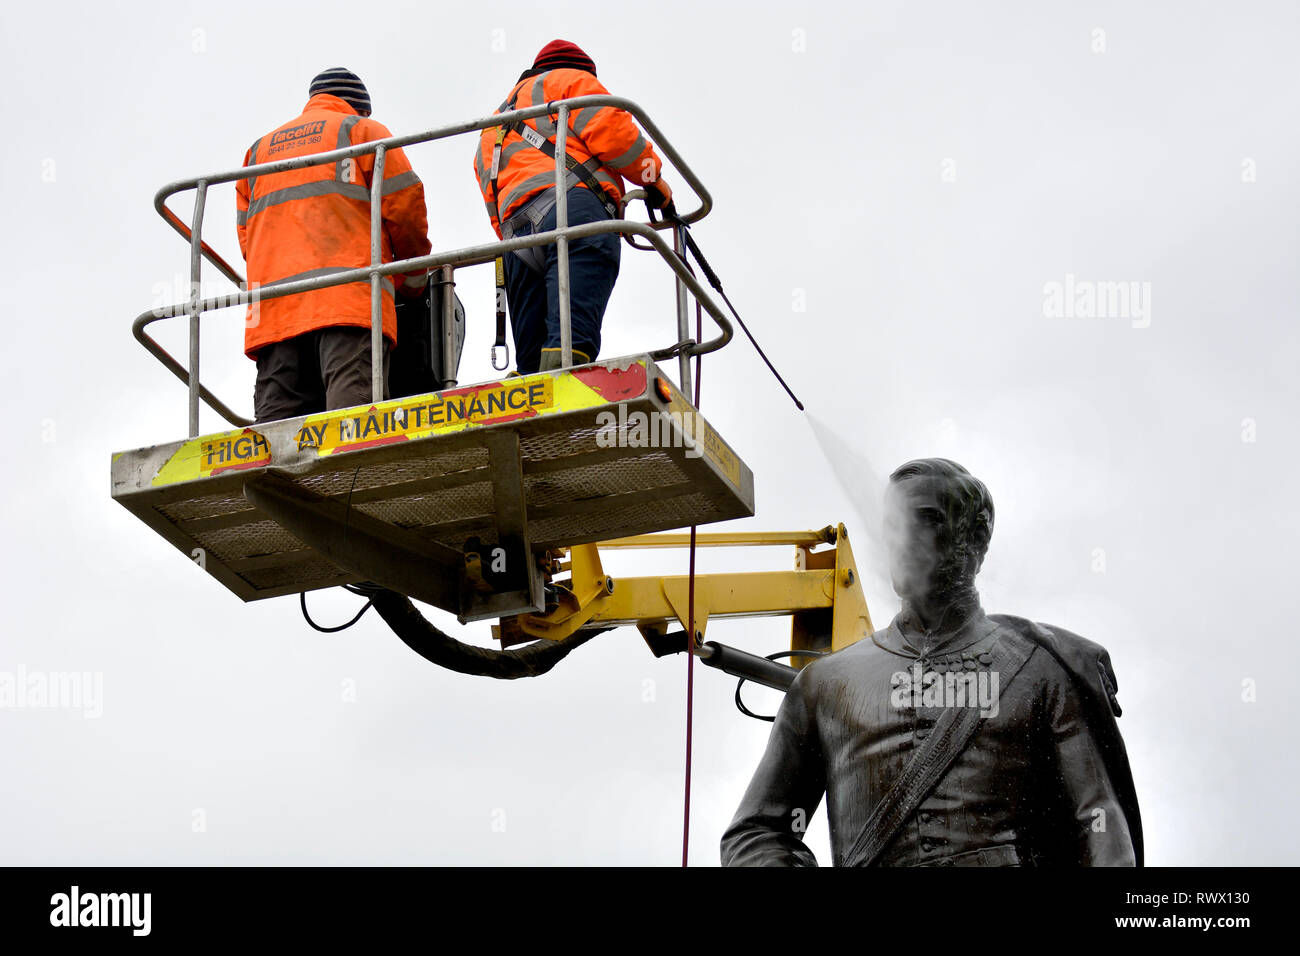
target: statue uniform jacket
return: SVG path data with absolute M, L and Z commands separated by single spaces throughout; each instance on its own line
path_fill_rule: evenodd
M 808 664 L 793 683 L 779 711 L 762 761 L 722 842 L 723 865 L 817 865 L 801 835 L 824 794 L 834 863 L 841 864 L 872 813 L 946 706 L 979 706 L 984 717 L 972 740 L 882 852 L 878 865 L 1133 865 L 1141 863 L 1141 832 L 1131 775 L 1116 724 L 1115 679 L 1105 650 L 1075 635 L 1012 617 L 987 616 L 976 606 L 961 624 L 927 648 L 910 627 L 907 610 L 871 638 Z M 998 640 L 1026 642 L 1027 660 L 1005 689 L 990 668 L 991 650 Z

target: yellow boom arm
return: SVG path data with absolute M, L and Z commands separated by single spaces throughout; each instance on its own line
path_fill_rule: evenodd
M 694 601 L 695 645 L 702 643 L 709 619 L 791 615 L 792 623 L 791 649 L 840 650 L 870 634 L 873 628 L 844 524 L 815 531 L 784 533 L 697 533 L 696 547 L 795 546 L 794 570 L 696 575 Z M 569 570 L 570 579 L 558 582 L 559 605 L 549 611 L 503 618 L 493 632 L 506 645 L 537 639 L 559 640 L 583 630 L 635 624 L 646 636 L 664 633 L 673 619 L 689 632 L 690 623 L 689 578 L 685 575 L 612 579 L 604 573 L 599 550 L 609 548 L 682 548 L 691 544 L 688 532 L 636 536 L 571 547 L 566 560 L 555 564 L 555 571 Z M 798 667 L 808 658 L 796 658 L 791 662 Z M 824 543 L 834 547 L 813 550 Z

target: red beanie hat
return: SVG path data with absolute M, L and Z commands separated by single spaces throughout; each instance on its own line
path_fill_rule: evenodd
M 594 62 L 582 49 L 575 44 L 566 40 L 556 39 L 544 46 L 538 54 L 533 64 L 533 68 L 571 68 L 583 70 L 595 75 L 596 69 Z

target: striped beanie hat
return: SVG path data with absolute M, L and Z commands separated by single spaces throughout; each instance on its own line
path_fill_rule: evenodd
M 313 79 L 310 86 L 309 95 L 313 97 L 319 94 L 329 94 L 339 97 L 349 104 L 361 115 L 368 116 L 371 112 L 371 102 L 367 89 L 358 76 L 342 67 L 324 70 Z

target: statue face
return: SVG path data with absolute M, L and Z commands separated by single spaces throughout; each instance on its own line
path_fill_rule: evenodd
M 890 560 L 892 585 L 902 599 L 917 599 L 929 594 L 947 589 L 961 580 L 965 562 L 961 545 L 950 517 L 942 483 L 925 477 L 914 477 L 889 485 L 885 496 L 884 533 Z

